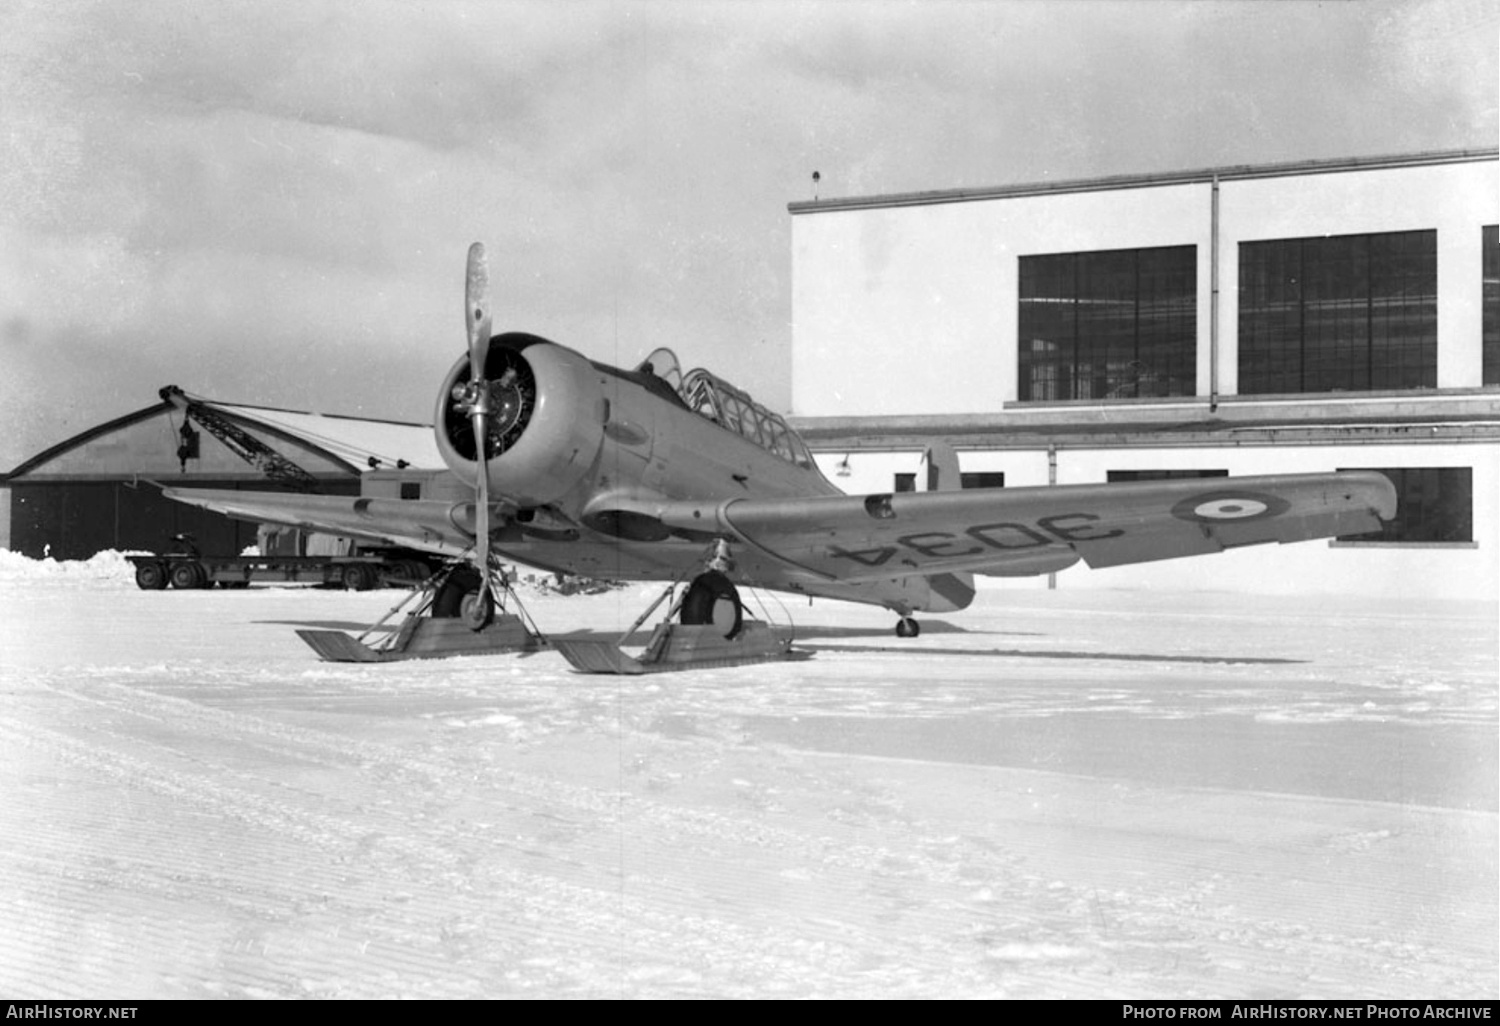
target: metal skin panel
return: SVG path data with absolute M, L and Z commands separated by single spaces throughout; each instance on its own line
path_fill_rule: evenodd
M 500 555 L 528 565 L 607 579 L 674 580 L 699 569 L 719 538 L 730 543 L 738 584 L 884 605 L 899 612 L 961 610 L 973 597 L 971 573 L 1018 576 L 1055 572 L 1081 560 L 1096 568 L 1210 553 L 1237 546 L 1371 531 L 1396 511 L 1395 489 L 1380 473 L 1361 472 L 845 496 L 810 465 L 787 459 L 689 409 L 653 375 L 609 368 L 534 336 L 501 335 L 494 346 L 514 346 L 536 371 L 535 418 L 518 426 L 490 465 L 492 544 Z M 409 500 L 168 489 L 168 497 L 247 519 L 283 523 L 458 556 L 474 546 L 474 503 L 444 499 Z M 447 444 L 440 415 L 438 442 L 455 473 L 472 483 L 477 467 Z M 442 386 L 447 397 L 462 366 L 457 364 Z

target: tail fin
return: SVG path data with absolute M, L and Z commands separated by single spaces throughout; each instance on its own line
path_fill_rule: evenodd
M 957 491 L 963 487 L 957 454 L 953 447 L 944 440 L 930 443 L 923 457 L 927 467 L 927 491 Z M 974 575 L 966 571 L 928 576 L 927 580 L 933 595 L 933 603 L 929 608 L 938 611 L 964 609 L 971 603 L 974 595 Z
M 927 491 L 953 491 L 960 490 L 962 486 L 957 454 L 951 445 L 944 441 L 933 441 L 927 448 L 923 458 L 927 466 Z

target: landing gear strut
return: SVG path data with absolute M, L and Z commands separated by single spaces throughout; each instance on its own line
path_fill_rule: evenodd
M 481 589 L 481 576 L 473 564 L 463 563 L 430 578 L 357 638 L 334 630 L 297 630 L 298 635 L 325 660 L 366 662 L 536 650 L 547 642 L 525 614 L 504 576 L 489 588 Z M 414 600 L 416 605 L 386 639 L 366 645 L 366 639 Z M 514 605 L 515 613 L 500 607 L 504 604 Z M 497 604 L 496 595 L 504 596 L 506 603 Z
M 725 574 L 717 570 L 709 570 L 696 577 L 689 587 L 680 607 L 680 624 L 694 626 L 712 626 L 719 635 L 730 640 L 740 633 L 743 625 L 743 611 L 737 590 Z
M 495 609 L 494 588 L 480 589 L 481 578 L 478 570 L 470 564 L 464 564 L 455 568 L 438 587 L 434 595 L 431 610 L 431 617 L 445 619 L 460 619 L 473 630 L 481 630 L 493 621 Z
M 736 587 L 729 578 L 734 566 L 726 541 L 718 539 L 703 571 L 694 578 L 680 599 L 670 604 L 665 619 L 657 625 L 644 651 L 633 657 L 620 649 L 661 605 L 672 597 L 681 580 L 669 586 L 615 643 L 581 638 L 552 638 L 552 644 L 578 670 L 595 673 L 638 674 L 712 666 L 735 666 L 788 657 L 793 633 L 789 628 L 773 627 L 759 620 L 746 618 Z

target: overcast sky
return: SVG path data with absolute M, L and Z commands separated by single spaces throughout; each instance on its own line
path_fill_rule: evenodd
M 98 423 L 151 404 L 167 382 L 221 400 L 396 419 L 429 420 L 440 375 L 463 351 L 462 292 L 466 246 L 480 239 L 490 246 L 498 328 L 535 331 L 608 362 L 632 365 L 658 344 L 673 346 L 686 365 L 707 365 L 784 410 L 791 313 L 789 202 L 810 199 L 815 168 L 823 198 L 1254 163 L 1496 146 L 1500 0 L 1396 0 L 1370 3 L 921 1 L 383 2 L 376 0 L 2 0 L 0 33 L 0 471 Z

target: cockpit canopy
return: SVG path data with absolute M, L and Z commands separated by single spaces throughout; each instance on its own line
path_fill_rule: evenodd
M 636 368 L 637 372 L 651 374 L 666 382 L 690 410 L 711 421 L 752 441 L 783 459 L 800 466 L 811 468 L 814 464 L 811 454 L 803 442 L 781 417 L 752 399 L 748 394 L 706 370 L 699 368 L 683 374 L 676 356 L 669 348 L 657 348 Z

